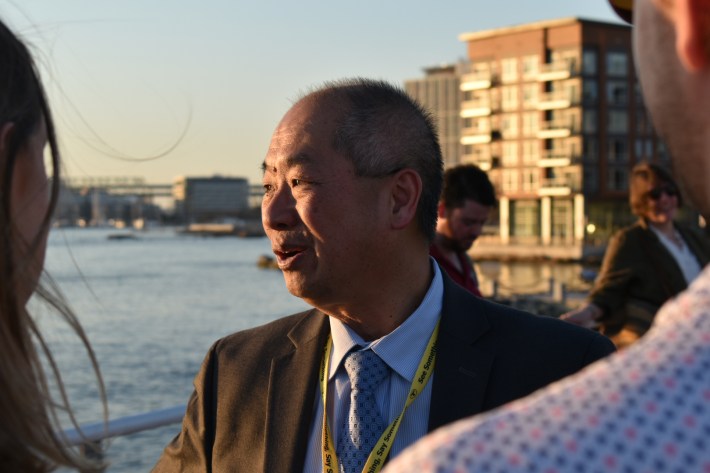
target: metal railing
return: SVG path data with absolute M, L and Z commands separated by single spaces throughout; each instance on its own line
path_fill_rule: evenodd
M 82 425 L 79 429 L 68 429 L 63 432 L 63 437 L 68 444 L 74 446 L 80 446 L 85 455 L 98 459 L 103 459 L 102 441 L 111 438 L 125 436 L 181 422 L 186 410 L 186 404 L 171 407 L 134 415 L 109 420 L 107 424 L 100 422 Z

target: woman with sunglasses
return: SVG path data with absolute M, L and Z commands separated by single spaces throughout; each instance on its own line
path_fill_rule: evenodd
M 106 406 L 103 386 L 93 352 L 79 322 L 58 294 L 51 287 L 37 286 L 43 265 L 48 233 L 59 190 L 59 157 L 52 119 L 42 86 L 27 47 L 0 20 L 0 388 L 0 472 L 45 472 L 63 466 L 84 471 L 97 467 L 97 463 L 66 446 L 61 436 L 58 414 L 72 416 L 62 380 L 52 354 L 34 320 L 27 311 L 26 304 L 33 293 L 54 308 L 83 342 L 96 373 L 104 407 Z M 52 174 L 49 179 L 45 165 L 45 147 Z M 45 366 L 53 379 L 45 374 Z M 57 399 L 51 393 L 58 392 Z
M 669 173 L 656 164 L 641 163 L 632 168 L 629 199 L 632 213 L 639 217 L 638 222 L 620 231 L 611 238 L 602 266 L 589 297 L 589 303 L 580 309 L 564 314 L 561 318 L 575 324 L 591 328 L 598 327 L 620 347 L 628 345 L 644 334 L 650 326 L 656 312 L 665 301 L 683 291 L 710 260 L 710 243 L 705 237 L 674 221 L 682 200 L 679 190 Z

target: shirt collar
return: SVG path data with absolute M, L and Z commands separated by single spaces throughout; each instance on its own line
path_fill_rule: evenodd
M 357 346 L 371 348 L 390 368 L 408 381 L 412 381 L 426 346 L 440 316 L 443 297 L 443 280 L 439 267 L 431 256 L 430 261 L 434 275 L 427 292 L 417 309 L 398 327 L 387 335 L 370 342 L 365 341 L 347 325 L 334 317 L 329 317 L 333 348 L 329 377 L 329 381 L 334 376 L 347 353 Z

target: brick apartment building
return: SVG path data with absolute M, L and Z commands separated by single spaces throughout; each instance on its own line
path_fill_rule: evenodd
M 428 70 L 426 78 L 405 83 L 406 90 L 437 114 L 441 113 L 441 99 L 432 107 L 431 83 L 441 83 L 443 71 L 459 83 L 459 147 L 456 153 L 444 151 L 447 166 L 463 163 L 473 163 L 488 171 L 499 196 L 497 241 L 503 245 L 536 243 L 543 246 L 571 248 L 580 255 L 585 242 L 605 239 L 616 229 L 631 221 L 627 200 L 629 171 L 636 162 L 647 159 L 667 166 L 669 156 L 656 136 L 645 112 L 633 65 L 630 28 L 625 25 L 574 18 L 568 18 L 462 34 L 458 38 L 467 44 L 468 64 Z

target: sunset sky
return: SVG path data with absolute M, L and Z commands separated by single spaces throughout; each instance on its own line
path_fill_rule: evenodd
M 367 0 L 346 2 L 305 0 L 297 2 L 222 0 L 124 0 L 120 2 L 104 0 L 0 0 L 0 17 L 32 45 L 48 91 L 63 148 L 66 172 L 73 176 L 138 176 L 157 183 L 169 183 L 176 175 L 218 175 L 243 176 L 256 183 L 272 131 L 298 92 L 327 80 L 356 76 L 384 79 L 400 85 L 407 79 L 422 77 L 422 67 L 454 62 L 465 57 L 465 45 L 457 38 L 463 33 L 555 18 L 575 17 L 618 22 L 605 1 L 533 0 L 484 1 L 480 0 L 405 1 Z

